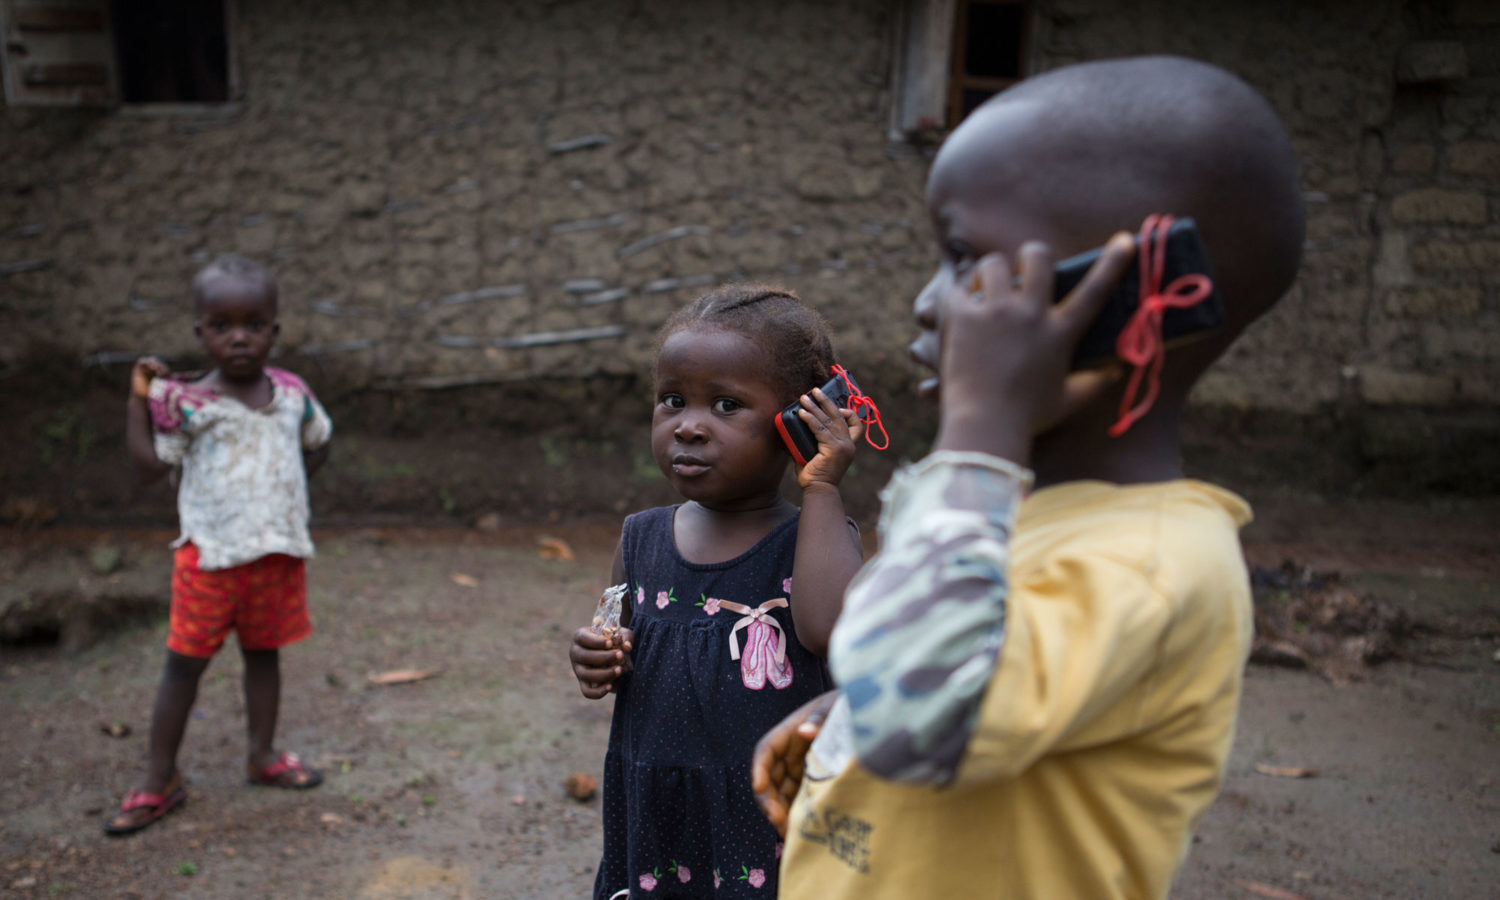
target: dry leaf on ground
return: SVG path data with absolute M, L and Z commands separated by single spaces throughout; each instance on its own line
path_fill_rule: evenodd
M 477 579 L 464 573 L 455 572 L 450 575 L 450 579 L 458 585 L 470 588 L 477 588 L 479 583 Z
M 565 788 L 570 797 L 581 802 L 591 799 L 597 791 L 597 780 L 591 775 L 581 772 L 573 772 L 566 778 Z
M 1235 879 L 1234 883 L 1255 895 L 1273 900 L 1305 900 L 1301 896 L 1266 884 Z
M 539 554 L 543 559 L 575 560 L 575 553 L 567 542 L 555 537 L 543 536 L 538 539 Z
M 402 669 L 389 671 L 370 676 L 369 680 L 372 685 L 391 685 L 415 682 L 436 676 L 442 670 L 436 669 L 415 670 L 411 669 Z
M 1281 766 L 1275 766 L 1258 763 L 1253 768 L 1259 773 L 1274 777 L 1297 778 L 1311 778 L 1318 776 L 1318 770 L 1313 768 Z

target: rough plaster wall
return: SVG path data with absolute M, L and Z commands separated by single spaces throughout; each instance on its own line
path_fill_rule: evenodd
M 907 305 L 933 258 L 921 197 L 926 160 L 884 140 L 892 2 L 325 2 L 281 2 L 242 2 L 237 41 L 246 103 L 237 117 L 152 120 L 92 111 L 4 110 L 5 164 L 0 166 L 0 265 L 49 259 L 49 267 L 0 275 L 0 371 L 11 372 L 44 348 L 71 356 L 192 351 L 182 292 L 190 271 L 214 252 L 237 250 L 269 260 L 285 284 L 284 343 L 296 367 L 315 364 L 323 384 L 349 386 L 645 372 L 653 327 L 704 283 L 741 276 L 788 283 L 832 318 L 846 359 L 894 385 L 908 378 L 899 350 L 909 337 Z M 1497 403 L 1500 317 L 1500 19 L 1492 3 L 1288 2 L 1221 4 L 1055 0 L 1037 3 L 1036 69 L 1102 56 L 1175 51 L 1224 64 L 1263 90 L 1287 119 L 1304 162 L 1310 232 L 1304 272 L 1292 294 L 1209 374 L 1197 396 L 1204 404 L 1310 413 L 1338 400 L 1429 407 Z M 1426 38 L 1458 41 L 1468 74 L 1445 84 L 1398 88 L 1394 74 L 1403 47 Z M 528 336 L 612 334 L 582 342 L 527 347 Z M 561 152 L 560 144 L 596 134 L 608 141 Z
M 76 357 L 193 350 L 183 293 L 190 271 L 214 253 L 233 249 L 269 261 L 284 284 L 283 343 L 291 358 L 315 356 L 323 378 L 354 386 L 645 371 L 656 325 L 704 286 L 730 277 L 770 280 L 793 286 L 837 324 L 841 346 L 865 361 L 903 355 L 910 299 L 932 257 L 921 199 L 925 162 L 907 147 L 888 148 L 883 137 L 891 7 L 865 2 L 370 2 L 304 3 L 239 3 L 238 43 L 245 104 L 233 117 L 153 120 L 89 111 L 5 111 L 11 162 L 0 170 L 0 263 L 47 258 L 50 267 L 1 278 L 0 365 L 11 370 L 42 344 Z M 582 333 L 594 340 L 526 346 Z

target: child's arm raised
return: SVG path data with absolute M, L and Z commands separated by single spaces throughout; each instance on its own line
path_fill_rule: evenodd
M 818 440 L 818 452 L 797 474 L 803 493 L 793 573 L 794 599 L 790 606 L 798 640 L 815 655 L 826 656 L 833 627 L 842 609 L 844 591 L 864 560 L 858 536 L 849 523 L 838 485 L 853 460 L 857 441 L 864 427 L 854 412 L 837 408 L 819 388 L 802 397 L 799 414 Z
M 848 591 L 846 615 L 839 622 L 830 663 L 838 683 L 865 698 L 851 713 L 854 745 L 862 765 L 891 780 L 951 784 L 971 747 L 981 707 L 1003 646 L 1027 631 L 1010 620 L 1009 542 L 1017 508 L 1032 476 L 1027 472 L 1032 436 L 1059 419 L 1090 390 L 1068 376 L 1073 348 L 1126 268 L 1134 243 L 1117 237 L 1073 293 L 1054 307 L 1051 258 L 1046 246 L 1031 243 L 1021 247 L 1021 284 L 1014 287 L 1006 259 L 993 255 L 981 259 L 982 291 L 964 286 L 944 297 L 940 325 L 941 426 L 933 454 L 896 475 L 888 489 L 882 519 L 882 551 Z M 1070 715 L 1055 714 L 1038 730 L 1033 722 L 1017 725 L 1047 736 L 1027 744 L 1028 755 L 1056 737 Z M 1037 668 L 1038 693 L 1061 694 L 1056 673 Z M 1105 655 L 1082 646 L 1049 649 L 1049 658 Z M 1102 644 L 1118 633 L 1101 626 Z M 1091 697 L 1090 689 L 1078 689 L 1070 697 Z
M 634 633 L 628 626 L 631 616 L 631 605 L 627 597 L 621 608 L 621 627 L 611 637 L 596 632 L 589 626 L 580 627 L 574 633 L 569 655 L 572 667 L 584 698 L 600 699 L 614 690 L 615 682 L 626 672 L 632 670 L 630 653 L 633 648 Z M 626 579 L 623 557 L 623 542 L 616 547 L 611 574 L 611 584 L 622 584 Z
M 160 360 L 154 357 L 143 357 L 136 362 L 132 370 L 130 396 L 127 402 L 127 420 L 126 437 L 127 449 L 143 483 L 148 484 L 158 480 L 173 467 L 160 459 L 155 450 L 148 401 L 151 380 L 168 374 L 168 367 Z

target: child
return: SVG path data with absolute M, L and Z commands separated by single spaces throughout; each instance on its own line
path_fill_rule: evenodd
M 810 702 L 765 737 L 757 751 L 755 781 L 769 816 L 789 833 L 781 872 L 785 898 L 1008 897 L 1164 897 L 1187 849 L 1190 829 L 1217 792 L 1229 752 L 1251 631 L 1250 592 L 1236 531 L 1250 513 L 1238 496 L 1182 476 L 1177 421 L 1193 383 L 1243 329 L 1288 289 L 1297 269 L 1304 227 L 1295 159 L 1285 130 L 1263 98 L 1223 70 L 1188 60 L 1158 57 L 1074 65 L 1028 80 L 991 100 L 953 132 L 934 160 L 927 196 L 943 260 L 916 303 L 918 360 L 938 372 L 926 391 L 940 394 L 941 424 L 932 455 L 895 476 L 884 498 L 881 552 L 851 585 L 829 658 L 845 699 Z M 1133 243 L 1125 233 L 1156 212 L 1196 218 L 1229 319 L 1218 333 L 1160 356 L 1152 312 L 1184 295 L 1143 275 L 1143 317 L 1129 330 L 1149 352 L 1120 348 L 1138 372 L 1068 373 L 1072 350 L 1130 264 Z M 1052 268 L 1055 260 L 1108 243 L 1085 282 L 1054 306 Z
M 144 481 L 154 481 L 174 467 L 181 467 L 178 503 L 182 534 L 176 543 L 167 661 L 153 710 L 147 773 L 103 827 L 109 835 L 129 834 L 151 825 L 187 799 L 176 757 L 203 672 L 231 629 L 236 632 L 243 657 L 248 730 L 247 776 L 251 784 L 298 789 L 316 787 L 322 777 L 291 754 L 272 750 L 280 695 L 279 649 L 312 633 L 306 605 L 304 559 L 314 552 L 309 536 L 306 477 L 327 458 L 332 423 L 307 386 L 296 375 L 264 365 L 277 335 L 277 285 L 267 269 L 243 257 L 226 254 L 202 269 L 193 280 L 194 330 L 214 368 L 207 372 L 170 376 L 161 361 L 145 357 L 135 364 L 127 413 L 127 447 Z
M 780 843 L 757 807 L 749 786 L 749 764 L 755 740 L 790 711 L 833 686 L 822 659 L 847 584 L 863 560 L 858 536 L 845 514 L 838 484 L 851 462 L 862 425 L 853 412 L 836 408 L 817 386 L 828 382 L 833 356 L 824 321 L 789 292 L 757 285 L 729 285 L 714 290 L 673 315 L 661 329 L 656 362 L 652 449 L 659 467 L 687 502 L 628 516 L 613 564 L 612 582 L 629 584 L 623 628 L 612 640 L 583 627 L 574 634 L 570 657 L 585 698 L 617 694 L 604 776 L 604 853 L 593 890 L 596 900 L 624 894 L 681 897 L 774 896 Z M 774 418 L 800 395 L 801 417 L 818 437 L 818 453 L 797 473 L 803 502 L 800 510 L 782 497 L 780 486 L 791 459 L 777 432 Z

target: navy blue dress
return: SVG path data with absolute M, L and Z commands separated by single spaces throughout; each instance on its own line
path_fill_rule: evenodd
M 743 555 L 722 563 L 694 564 L 680 557 L 673 535 L 674 506 L 647 510 L 626 518 L 621 541 L 634 629 L 633 670 L 618 682 L 604 775 L 603 813 L 604 851 L 594 888 L 594 900 L 605 900 L 628 886 L 631 898 L 775 897 L 781 841 L 756 804 L 750 786 L 750 762 L 757 739 L 789 713 L 834 685 L 823 661 L 798 643 L 789 607 L 798 518 L 780 524 Z

